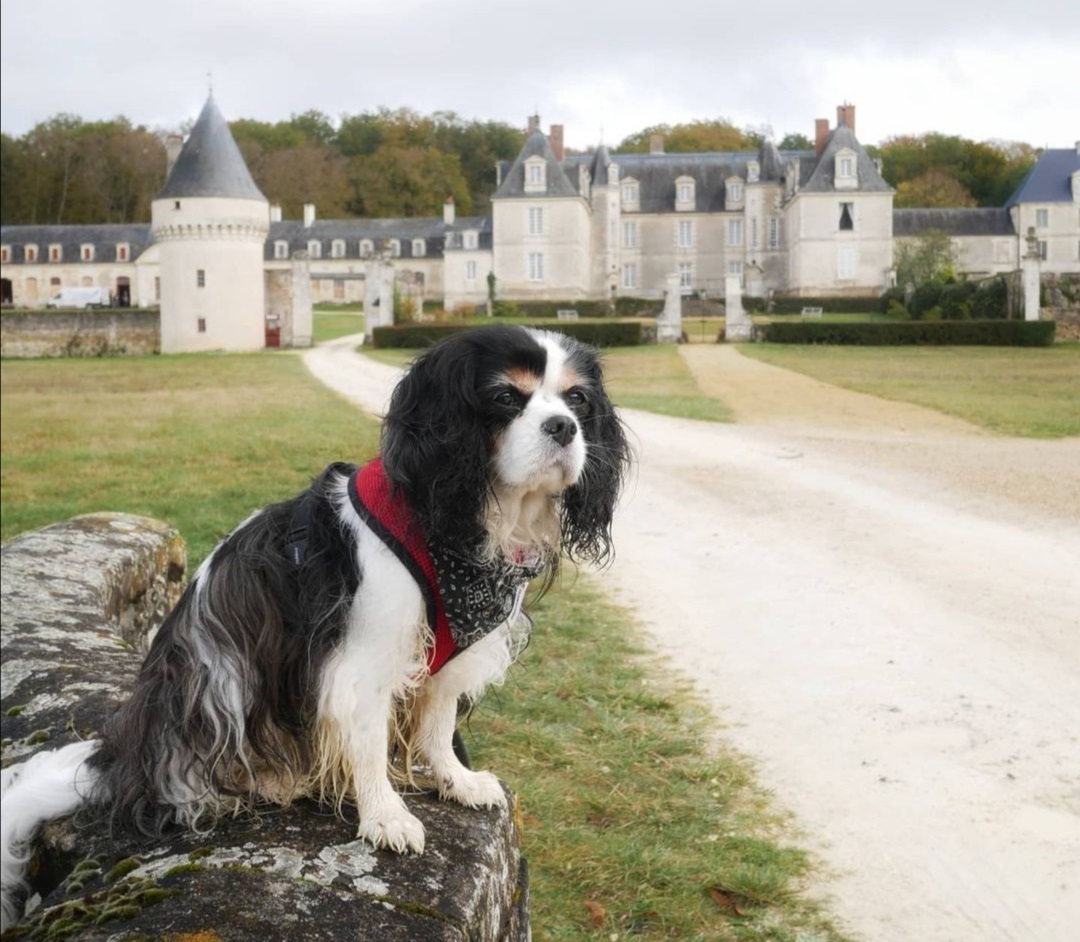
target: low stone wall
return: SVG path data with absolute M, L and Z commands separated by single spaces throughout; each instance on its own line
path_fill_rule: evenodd
M 110 834 L 107 826 L 77 817 L 47 825 L 30 864 L 31 912 L 3 938 L 51 938 L 85 940 L 166 938 L 258 942 L 279 939 L 373 942 L 523 942 L 529 937 L 527 880 L 513 812 L 469 810 L 420 793 L 405 799 L 427 828 L 426 852 L 419 858 L 375 850 L 355 837 L 355 827 L 308 801 L 224 822 L 204 836 L 175 831 L 155 839 Z M 185 567 L 184 543 L 174 529 L 154 520 L 118 514 L 93 514 L 22 535 L 0 550 L 3 765 L 95 734 L 125 694 L 138 667 L 149 632 L 155 630 L 181 593 Z
M 160 312 L 155 310 L 131 309 L 123 311 L 13 312 L 0 315 L 0 356 L 14 358 L 60 357 L 89 357 L 113 355 L 147 355 L 160 352 Z

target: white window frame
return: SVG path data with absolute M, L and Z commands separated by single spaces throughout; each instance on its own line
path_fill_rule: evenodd
M 680 248 L 691 248 L 694 244 L 694 228 L 692 219 L 681 219 L 676 221 L 676 245 Z
M 527 234 L 530 236 L 544 236 L 544 208 L 541 206 L 528 206 L 526 210 L 527 218 Z
M 727 263 L 727 274 L 732 275 L 737 275 L 741 278 L 744 272 L 744 263 L 740 260 L 729 260 Z
M 779 249 L 781 244 L 781 221 L 779 217 L 774 216 L 769 218 L 768 233 L 768 249 Z
M 834 181 L 837 189 L 855 189 L 858 183 L 857 170 L 857 155 L 851 149 L 845 149 L 837 152 L 835 156 L 834 171 Z
M 744 185 L 740 182 L 734 182 L 730 185 L 729 194 L 732 202 L 741 203 L 744 199 Z
M 26 244 L 24 247 L 24 261 L 28 263 L 36 263 L 38 258 L 38 246 L 35 244 Z
M 839 205 L 840 209 L 837 219 L 838 231 L 856 231 L 857 226 L 856 211 L 856 205 L 854 201 L 841 201 Z M 851 221 L 851 229 L 845 229 L 841 227 L 841 223 L 843 215 L 843 209 L 845 205 L 849 207 L 849 217 Z
M 676 200 L 675 205 L 676 211 L 692 211 L 696 206 L 696 188 L 694 178 L 686 177 L 680 177 L 675 180 L 676 188 Z
M 1039 240 L 1037 243 L 1037 251 L 1039 259 L 1044 262 L 1048 260 L 1048 240 Z
M 59 263 L 63 261 L 63 246 L 60 244 L 50 244 L 48 247 L 48 259 L 50 263 Z
M 116 253 L 117 261 L 122 262 L 126 262 L 130 260 L 130 245 L 127 243 L 118 243 L 116 247 Z
M 478 246 L 478 233 L 474 230 L 467 230 L 463 232 L 463 249 L 476 249 Z
M 5 264 L 10 262 L 12 256 L 11 247 L 10 245 L 2 245 L 0 248 L 0 262 Z
M 274 258 L 278 260 L 284 260 L 288 259 L 288 252 L 289 246 L 287 241 L 283 240 L 275 240 L 274 245 Z
M 545 278 L 544 252 L 529 252 L 526 260 L 527 268 L 527 274 L 529 282 L 543 282 Z
M 637 280 L 637 263 L 624 263 L 623 268 L 623 274 L 622 285 L 623 289 L 635 289 L 638 287 Z
M 477 279 L 477 262 L 471 259 L 466 262 L 465 273 L 465 280 L 468 282 L 475 282 Z
M 336 259 L 340 259 L 345 258 L 346 252 L 346 245 L 344 240 L 340 239 L 334 239 L 331 244 L 331 258 Z
M 412 256 L 415 258 L 426 257 L 426 242 L 423 238 L 412 239 Z
M 392 258 L 401 258 L 401 241 L 395 238 L 388 239 L 388 247 L 389 253 Z
M 196 286 L 199 288 L 206 288 L 206 270 L 201 268 L 196 270 Z
M 621 200 L 624 205 L 633 205 L 638 203 L 638 195 L 639 191 L 638 184 L 634 182 L 623 182 L 621 192 Z
M 856 278 L 858 263 L 857 247 L 852 244 L 838 245 L 837 254 L 837 281 L 850 281 Z
M 694 270 L 692 262 L 678 262 L 679 285 L 681 293 L 688 293 L 692 291 L 693 285 Z
M 1049 228 L 1049 208 L 1037 208 L 1035 211 L 1035 224 L 1036 228 L 1041 229 Z
M 524 190 L 525 194 L 536 193 L 543 193 L 547 191 L 546 178 L 546 163 L 542 157 L 535 156 L 527 159 L 523 167 L 524 177 Z
M 375 249 L 373 240 L 364 238 L 359 241 L 359 256 L 364 259 L 371 258 L 374 254 Z
M 308 253 L 310 259 L 321 259 L 322 245 L 320 240 L 309 240 L 308 245 Z
M 93 262 L 95 257 L 95 246 L 92 244 L 82 244 L 80 247 L 80 260 L 83 262 Z
M 729 218 L 727 222 L 727 239 L 726 244 L 730 246 L 741 246 L 743 243 L 743 220 L 740 216 L 733 218 Z
M 622 244 L 624 248 L 631 249 L 637 248 L 638 240 L 638 226 L 635 220 L 623 221 L 623 235 Z

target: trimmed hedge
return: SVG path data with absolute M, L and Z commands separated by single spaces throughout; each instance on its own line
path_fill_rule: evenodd
M 600 317 L 611 316 L 612 310 L 608 303 L 601 301 L 523 301 L 495 300 L 493 310 L 497 316 L 508 317 L 516 317 L 555 318 L 559 310 L 576 310 L 581 317 Z
M 559 332 L 596 347 L 633 346 L 648 342 L 648 326 L 636 321 L 610 321 L 595 323 L 567 321 L 549 325 L 543 325 L 541 329 Z M 373 330 L 373 346 L 378 349 L 397 348 L 424 348 L 447 336 L 464 330 L 477 329 L 466 325 L 408 325 L 378 327 Z
M 771 343 L 860 345 L 982 345 L 1005 346 L 1050 346 L 1053 341 L 1056 325 L 1053 321 L 969 320 L 971 321 L 847 323 L 809 322 L 773 323 L 756 328 L 755 339 Z
M 768 313 L 783 314 L 799 314 L 804 307 L 821 307 L 825 313 L 868 313 L 878 310 L 879 302 L 877 296 L 840 296 L 836 297 L 774 297 L 771 302 L 771 309 Z

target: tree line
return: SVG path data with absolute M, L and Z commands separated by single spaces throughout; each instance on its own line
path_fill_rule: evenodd
M 409 109 L 381 109 L 334 119 L 314 109 L 274 123 L 243 118 L 229 124 L 259 188 L 291 218 L 300 218 L 303 203 L 315 203 L 322 218 L 437 215 L 445 198 L 453 195 L 460 215 L 485 214 L 496 186 L 496 161 L 514 159 L 524 142 L 524 131 L 503 121 L 465 120 L 451 111 L 423 115 Z M 150 219 L 150 203 L 165 181 L 165 138 L 188 127 L 150 130 L 123 117 L 93 122 L 62 113 L 42 122 L 21 136 L 0 135 L 0 220 L 5 224 L 144 222 Z M 883 160 L 883 177 L 897 189 L 896 206 L 1001 206 L 1039 153 L 1027 143 L 979 142 L 933 132 L 917 136 L 896 136 L 866 150 Z M 663 134 L 667 152 L 754 151 L 770 133 L 768 127 L 739 127 L 724 118 L 648 127 L 621 140 L 613 152 L 647 152 L 652 134 Z M 788 133 L 777 142 L 781 149 L 812 149 L 813 143 L 802 134 Z

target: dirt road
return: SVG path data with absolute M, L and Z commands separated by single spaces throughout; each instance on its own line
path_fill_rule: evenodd
M 893 428 L 895 413 L 883 406 L 878 422 L 834 422 L 834 414 L 859 409 L 844 391 L 820 392 L 816 421 L 715 425 L 633 412 L 624 414 L 640 452 L 638 470 L 617 522 L 618 561 L 606 581 L 620 600 L 633 603 L 660 650 L 692 677 L 726 726 L 724 736 L 758 761 L 762 780 L 793 813 L 829 872 L 819 886 L 843 923 L 866 942 L 1067 942 L 1080 926 L 1080 586 L 1080 529 L 1059 510 L 1080 475 L 1075 442 L 1034 443 L 995 438 L 927 412 L 925 429 L 913 418 Z M 984 464 L 995 461 L 995 441 L 1009 457 L 1037 444 L 1041 460 L 1060 462 L 1067 480 L 1035 510 L 1000 493 L 970 493 L 959 474 L 930 487 L 918 467 L 883 460 L 882 452 L 950 448 L 960 461 L 970 445 Z M 304 355 L 313 373 L 366 408 L 381 410 L 396 372 L 352 353 L 346 341 Z M 693 366 L 700 377 L 723 368 L 731 348 Z M 740 416 L 746 406 L 734 393 L 729 402 Z M 743 378 L 744 389 L 774 376 Z

